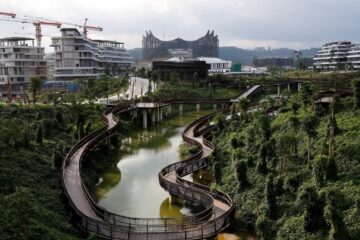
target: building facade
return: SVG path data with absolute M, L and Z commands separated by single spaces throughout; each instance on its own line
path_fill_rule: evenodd
M 34 39 L 29 38 L 12 37 L 0 39 L 0 89 L 1 97 L 7 97 L 11 96 L 11 98 L 21 97 L 27 90 L 31 77 L 37 77 L 43 80 L 45 80 L 47 76 L 47 69 L 46 62 L 44 59 L 44 48 L 39 48 L 34 45 Z
M 200 57 L 196 59 L 200 61 L 205 61 L 206 63 L 210 65 L 209 73 L 221 73 L 230 72 L 231 70 L 232 65 L 232 61 L 228 61 L 218 58 L 204 57 Z
M 61 29 L 61 37 L 52 37 L 52 46 L 55 50 L 54 78 L 57 80 L 71 80 L 85 78 L 97 78 L 104 74 L 107 70 L 111 75 L 116 75 L 125 70 L 132 68 L 134 63 L 134 59 L 130 55 L 128 51 L 124 47 L 124 43 L 114 41 L 98 40 L 92 40 L 85 37 L 76 29 L 72 28 Z
M 293 58 L 283 57 L 285 58 L 275 57 L 270 57 L 266 58 L 256 58 L 253 60 L 253 64 L 257 67 L 271 67 L 288 68 L 292 68 L 294 65 L 294 60 Z
M 170 77 L 171 73 L 174 72 L 178 73 L 180 78 L 183 79 L 191 80 L 196 72 L 199 79 L 203 79 L 207 77 L 208 76 L 208 72 L 211 66 L 204 61 L 192 60 L 183 60 L 174 58 L 164 61 L 153 61 L 152 66 L 153 71 L 158 71 L 160 74 L 162 79 L 166 79 Z
M 208 31 L 205 36 L 198 39 L 194 41 L 187 41 L 180 38 L 175 39 L 170 41 L 161 41 L 159 38 L 155 37 L 151 31 L 148 31 L 143 37 L 142 43 L 143 55 L 144 60 L 161 59 L 172 57 L 169 51 L 179 50 L 181 49 L 185 51 L 191 49 L 193 58 L 200 57 L 219 57 L 219 41 L 218 36 L 214 34 L 214 30 L 213 32 Z
M 355 44 L 350 50 L 347 55 L 349 66 L 354 69 L 359 70 L 360 70 L 360 44 Z
M 328 70 L 345 69 L 345 68 L 348 63 L 348 53 L 351 49 L 353 45 L 351 42 L 347 41 L 337 41 L 339 42 L 334 42 L 328 43 L 322 46 L 320 50 L 318 51 L 313 60 L 314 60 L 314 67 L 317 69 Z

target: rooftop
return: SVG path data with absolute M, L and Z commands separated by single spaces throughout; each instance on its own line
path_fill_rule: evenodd
M 14 41 L 12 42 L 19 41 L 27 41 L 34 40 L 33 38 L 19 37 L 9 37 L 5 38 L 1 38 L 0 41 Z

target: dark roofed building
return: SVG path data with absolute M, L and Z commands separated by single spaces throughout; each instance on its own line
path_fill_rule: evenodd
M 153 70 L 159 72 L 161 76 L 164 76 L 171 73 L 171 72 L 175 72 L 179 74 L 181 78 L 191 80 L 195 72 L 196 73 L 197 73 L 199 79 L 203 79 L 207 77 L 208 73 L 209 68 L 210 70 L 210 65 L 208 64 L 204 61 L 193 60 L 189 60 L 169 59 L 171 60 L 163 61 L 154 61 L 153 64 Z

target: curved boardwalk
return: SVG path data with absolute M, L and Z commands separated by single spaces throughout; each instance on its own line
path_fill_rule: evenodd
M 183 198 L 202 206 L 204 210 L 194 216 L 177 219 L 153 218 L 131 218 L 112 213 L 97 205 L 88 192 L 81 178 L 81 162 L 83 158 L 91 149 L 111 135 L 119 123 L 118 114 L 138 108 L 138 104 L 114 107 L 108 110 L 103 115 L 107 125 L 87 136 L 75 145 L 70 151 L 63 164 L 62 172 L 64 192 L 69 201 L 70 205 L 74 211 L 75 221 L 82 230 L 109 239 L 201 239 L 213 236 L 230 225 L 235 213 L 235 207 L 231 198 L 226 194 L 216 190 L 211 191 L 209 187 L 188 181 L 181 178 L 206 166 L 210 163 L 210 156 L 214 150 L 214 145 L 205 138 L 213 128 L 205 126 L 217 113 L 210 114 L 191 123 L 183 132 L 183 140 L 196 146 L 200 149 L 196 155 L 187 160 L 169 165 L 160 171 L 159 176 L 160 185 L 172 195 Z

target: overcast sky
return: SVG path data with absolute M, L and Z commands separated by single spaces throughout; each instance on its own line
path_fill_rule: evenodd
M 194 40 L 204 35 L 208 29 L 213 30 L 219 35 L 220 46 L 235 46 L 243 48 L 264 47 L 288 47 L 297 49 L 302 48 L 317 47 L 326 42 L 340 40 L 347 40 L 358 42 L 360 37 L 359 19 L 360 0 L 354 0 L 216 0 L 85 0 L 0 0 L 0 12 L 15 12 L 19 18 L 26 15 L 82 24 L 85 17 L 89 18 L 88 24 L 103 27 L 104 32 L 90 32 L 88 37 L 103 39 L 122 41 L 127 48 L 141 47 L 142 36 L 146 30 L 150 30 L 161 39 L 169 40 L 178 37 L 188 40 Z M 5 37 L 17 35 L 32 37 L 34 32 L 34 27 L 29 24 L 25 24 L 0 21 L 0 37 Z M 44 35 L 58 35 L 59 31 L 54 27 L 43 27 Z M 45 36 L 42 43 L 49 50 L 50 37 Z

